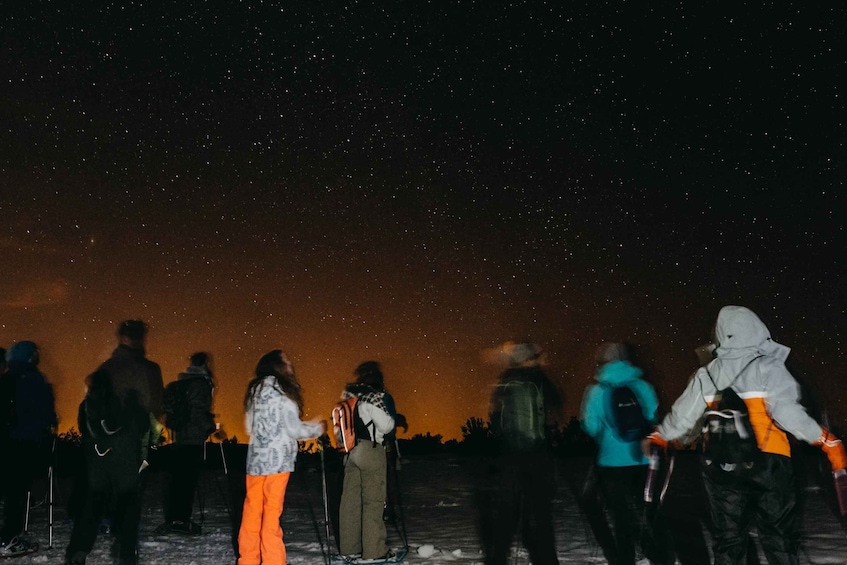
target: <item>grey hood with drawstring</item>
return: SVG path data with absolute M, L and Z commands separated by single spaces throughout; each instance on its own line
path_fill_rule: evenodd
M 792 434 L 799 439 L 811 443 L 821 436 L 821 428 L 799 403 L 800 387 L 784 365 L 791 349 L 774 341 L 764 323 L 749 309 L 739 306 L 724 306 L 718 315 L 715 331 L 717 341 L 716 358 L 696 371 L 682 395 L 677 400 L 656 431 L 665 439 L 672 440 L 688 437 L 701 425 L 703 415 L 709 402 L 713 401 L 717 392 L 731 386 L 748 405 L 763 403 L 766 414 L 778 428 Z

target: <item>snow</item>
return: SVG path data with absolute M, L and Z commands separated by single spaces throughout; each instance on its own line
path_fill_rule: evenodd
M 477 534 L 477 512 L 473 501 L 478 479 L 479 461 L 469 458 L 440 455 L 404 459 L 399 477 L 410 550 L 405 562 L 409 564 L 442 564 L 482 565 L 484 560 Z M 144 493 L 140 538 L 140 561 L 143 565 L 176 564 L 187 565 L 236 564 L 230 513 L 228 479 L 241 480 L 236 474 L 225 475 L 222 469 L 205 471 L 200 484 L 205 497 L 204 534 L 196 537 L 169 536 L 157 539 L 152 530 L 162 522 L 161 496 L 164 474 L 152 467 Z M 289 564 L 327 564 L 329 552 L 327 544 L 320 468 L 316 464 L 299 464 L 291 480 L 282 519 Z M 554 511 L 559 561 L 563 564 L 607 563 L 576 505 L 570 484 L 575 469 L 586 468 L 587 459 L 557 459 L 558 486 L 554 496 Z M 808 486 L 804 491 L 801 519 L 802 544 L 800 563 L 824 564 L 847 563 L 847 537 L 843 528 L 827 506 L 823 490 Z M 72 488 L 70 479 L 59 479 L 56 484 L 54 512 L 53 549 L 48 549 L 47 506 L 40 504 L 31 511 L 30 532 L 43 546 L 39 552 L 13 560 L 17 564 L 61 564 L 70 533 L 65 504 Z M 112 564 L 110 536 L 100 535 L 87 561 L 89 565 Z M 388 525 L 389 545 L 402 547 L 400 528 Z M 514 548 L 516 563 L 528 563 L 526 552 L 516 543 Z M 34 499 L 42 496 L 44 486 L 36 485 Z M 195 520 L 199 520 L 198 506 L 195 502 Z

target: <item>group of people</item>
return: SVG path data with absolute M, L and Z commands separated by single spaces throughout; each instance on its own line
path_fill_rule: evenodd
M 746 562 L 750 548 L 749 527 L 755 522 L 762 551 L 770 565 L 799 564 L 799 538 L 796 526 L 796 496 L 789 436 L 824 450 L 835 476 L 847 467 L 847 455 L 840 439 L 809 416 L 801 404 L 799 385 L 784 365 L 790 349 L 772 340 L 769 330 L 754 312 L 742 306 L 725 306 L 718 314 L 711 353 L 661 420 L 657 395 L 623 343 L 604 344 L 598 351 L 596 382 L 585 390 L 579 423 L 597 445 L 595 465 L 586 485 L 598 485 L 579 494 L 582 503 L 587 497 L 603 508 L 586 508 L 595 534 L 607 546 L 606 559 L 613 565 L 635 565 L 639 552 L 651 565 L 709 563 L 707 551 L 695 555 L 672 534 L 681 525 L 671 524 L 662 507 L 650 503 L 655 493 L 648 477 L 656 472 L 656 463 L 672 449 L 684 450 L 693 443 L 701 445 L 702 487 L 708 512 L 706 520 L 713 540 L 712 555 L 714 565 L 738 565 Z M 535 415 L 534 422 L 549 422 L 558 399 L 540 370 L 542 352 L 530 343 L 513 345 L 510 360 L 513 367 L 503 373 L 492 397 L 491 428 L 504 439 L 497 525 L 487 550 L 486 565 L 505 564 L 520 522 L 522 540 L 534 565 L 557 564 L 550 512 L 550 467 L 546 462 L 543 426 L 532 429 L 533 418 L 510 406 L 544 406 L 544 413 Z M 517 380 L 545 392 L 543 401 L 527 402 L 511 388 Z M 745 434 L 753 447 L 735 463 L 726 458 L 728 446 L 743 450 Z M 633 434 L 625 431 L 622 421 L 642 421 Z M 737 399 L 733 409 L 726 408 L 729 397 Z M 688 484 L 686 489 L 697 493 L 697 484 Z
M 606 557 L 614 565 L 635 565 L 638 549 L 654 565 L 672 564 L 676 558 L 668 543 L 661 514 L 646 521 L 651 461 L 671 449 L 709 437 L 709 415 L 722 414 L 723 397 L 738 398 L 742 406 L 729 415 L 738 429 L 749 419 L 757 455 L 739 466 L 705 453 L 702 477 L 709 508 L 715 565 L 741 564 L 748 554 L 748 523 L 755 517 L 761 547 L 771 565 L 798 563 L 798 538 L 795 522 L 796 503 L 789 436 L 823 449 L 834 472 L 847 469 L 847 454 L 840 440 L 812 419 L 801 405 L 799 386 L 784 365 L 789 349 L 773 340 L 765 324 L 748 308 L 727 305 L 718 314 L 711 358 L 696 371 L 683 393 L 660 421 L 657 395 L 623 344 L 606 344 L 599 349 L 596 382 L 585 391 L 581 412 L 582 429 L 597 443 L 596 479 L 611 521 L 612 546 Z M 129 319 L 118 326 L 119 343 L 112 356 L 87 378 L 87 392 L 78 414 L 86 465 L 87 493 L 74 523 L 66 554 L 66 565 L 83 565 L 98 533 L 98 521 L 108 510 L 112 517 L 119 565 L 136 565 L 141 491 L 149 446 L 156 446 L 176 402 L 165 394 L 160 366 L 145 357 L 146 324 Z M 490 426 L 500 445 L 495 503 L 490 507 L 493 519 L 485 544 L 486 565 L 506 565 L 517 530 L 534 565 L 558 565 L 552 516 L 553 469 L 547 435 L 557 421 L 562 400 L 544 371 L 544 352 L 534 343 L 517 343 L 508 347 L 509 368 L 502 373 L 491 397 Z M 273 350 L 260 358 L 244 399 L 246 429 L 250 435 L 246 466 L 246 493 L 238 539 L 238 565 L 282 565 L 287 560 L 280 521 L 286 490 L 301 441 L 326 435 L 326 420 L 302 421 L 303 396 L 292 362 L 282 350 Z M 404 422 L 386 388 L 380 364 L 370 360 L 354 369 L 355 381 L 345 387 L 341 398 L 357 397 L 356 441 L 344 458 L 343 487 L 339 504 L 338 541 L 341 555 L 367 560 L 392 559 L 395 553 L 387 546 L 383 515 L 387 492 L 387 441 Z M 52 389 L 38 369 L 39 355 L 36 344 L 22 340 L 0 354 L 0 433 L 19 465 L 3 465 L 4 524 L 0 532 L 0 554 L 19 555 L 34 549 L 21 533 L 32 468 L 57 425 Z M 207 353 L 195 353 L 178 380 L 190 407 L 190 415 L 174 429 L 177 463 L 169 481 L 165 524 L 156 531 L 200 532 L 191 519 L 193 495 L 200 471 L 202 447 L 215 428 L 211 407 L 214 383 Z M 636 433 L 622 430 L 636 421 Z
M 147 324 L 140 320 L 127 320 L 118 325 L 116 350 L 86 380 L 86 394 L 77 414 L 85 465 L 84 483 L 78 486 L 82 500 L 73 517 L 73 527 L 65 555 L 65 565 L 84 565 L 106 517 L 114 540 L 118 565 L 137 565 L 141 491 L 145 480 L 149 449 L 159 445 L 166 425 L 174 446 L 164 505 L 165 521 L 155 533 L 199 534 L 202 527 L 191 520 L 194 495 L 202 466 L 204 445 L 217 428 L 211 411 L 214 386 L 209 353 L 193 353 L 188 367 L 166 389 L 159 365 L 146 357 Z M 246 465 L 246 491 L 238 536 L 238 565 L 282 565 L 287 561 L 280 522 L 287 484 L 295 463 L 299 441 L 323 436 L 327 431 L 326 420 L 302 421 L 303 397 L 292 363 L 282 350 L 273 350 L 260 358 L 244 399 L 246 429 L 250 436 Z M 0 352 L 0 439 L 17 464 L 0 466 L 5 519 L 0 534 L 0 557 L 19 556 L 37 550 L 37 544 L 23 533 L 27 497 L 37 466 L 55 433 L 57 422 L 52 387 L 38 369 L 40 351 L 34 342 L 22 341 Z M 406 420 L 397 414 L 393 398 L 386 392 L 380 364 L 369 360 L 355 369 L 355 381 L 346 387 L 342 395 L 358 397 L 357 414 L 364 427 L 345 461 L 344 488 L 340 503 L 339 545 L 343 554 L 368 559 L 392 557 L 382 517 L 386 496 L 387 475 L 385 438 L 393 436 L 396 424 Z

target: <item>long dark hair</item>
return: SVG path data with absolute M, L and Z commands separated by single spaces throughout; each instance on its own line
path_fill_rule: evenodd
M 302 412 L 303 405 L 302 392 L 293 367 L 281 350 L 277 349 L 265 354 L 259 361 L 255 370 L 255 376 L 249 383 L 244 402 L 245 411 L 249 406 L 258 388 L 265 377 L 272 375 L 276 377 L 276 385 L 283 393 L 297 404 L 299 412 Z

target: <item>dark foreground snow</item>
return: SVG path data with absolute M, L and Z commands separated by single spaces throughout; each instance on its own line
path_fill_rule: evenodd
M 399 474 L 410 550 L 406 564 L 483 564 L 477 529 L 479 521 L 475 503 L 484 465 L 478 460 L 440 456 L 406 459 Z M 223 475 L 223 470 L 207 470 L 203 476 L 202 487 L 205 497 L 205 522 L 203 536 L 157 538 L 152 532 L 162 521 L 161 507 L 163 472 L 151 472 L 145 489 L 140 540 L 140 562 L 145 565 L 183 564 L 187 565 L 236 564 L 232 541 L 232 509 L 230 480 L 237 485 L 241 477 Z M 327 564 L 329 552 L 324 521 L 321 476 L 317 465 L 302 465 L 290 482 L 283 519 L 288 560 L 292 564 Z M 571 493 L 584 474 L 585 459 L 562 459 L 557 461 L 559 482 L 554 498 L 555 523 L 559 558 L 562 564 L 606 563 Z M 826 504 L 822 490 L 815 487 L 803 487 L 804 501 L 801 519 L 802 542 L 801 563 L 822 564 L 847 563 L 847 535 Z M 71 480 L 57 480 L 54 509 L 53 549 L 48 548 L 47 510 L 44 505 L 33 508 L 29 530 L 41 543 L 43 549 L 34 554 L 8 561 L 17 564 L 61 564 L 70 533 L 66 505 L 71 488 Z M 112 564 L 110 536 L 100 536 L 88 561 L 89 565 Z M 395 547 L 402 545 L 399 529 L 389 524 L 389 544 Z M 526 553 L 516 547 L 516 563 L 528 563 Z M 36 499 L 42 495 L 36 487 Z

